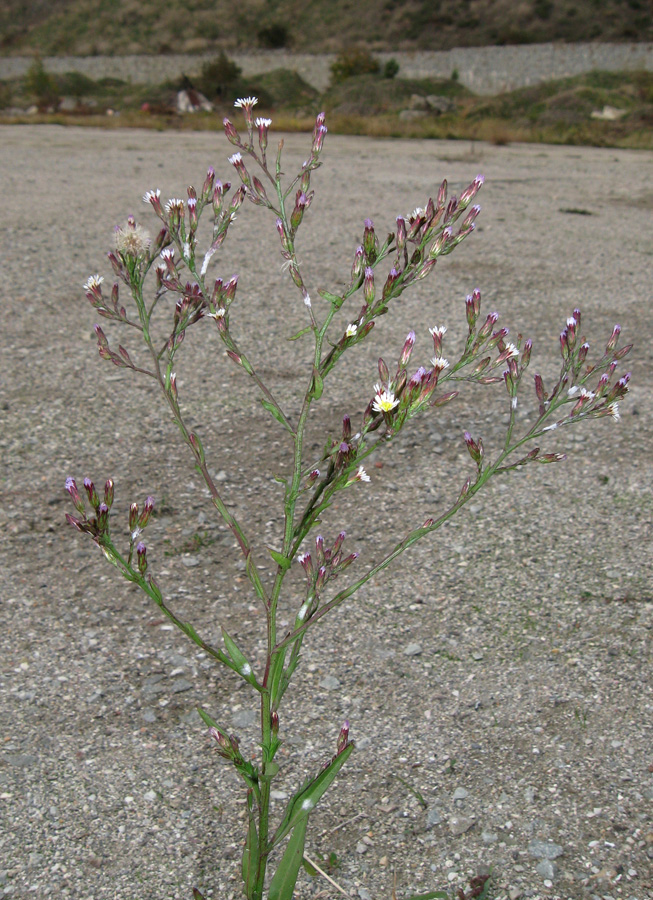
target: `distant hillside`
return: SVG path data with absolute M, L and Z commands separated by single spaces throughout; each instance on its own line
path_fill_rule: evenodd
M 284 47 L 294 51 L 337 52 L 345 46 L 363 42 L 372 50 L 445 49 L 500 44 L 595 41 L 653 41 L 653 8 L 650 0 L 407 0 L 241 0 L 165 0 L 16 0 L 3 0 L 0 10 L 0 54 L 38 53 L 42 55 L 151 54 Z

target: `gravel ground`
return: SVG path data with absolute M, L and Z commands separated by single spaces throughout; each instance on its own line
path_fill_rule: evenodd
M 481 171 L 486 176 L 478 231 L 397 306 L 326 391 L 308 444 L 320 448 L 346 412 L 359 416 L 376 381 L 376 357 L 394 360 L 410 327 L 419 332 L 415 358 L 430 356 L 429 325 L 448 324 L 445 354 L 454 357 L 464 331 L 464 296 L 478 285 L 487 311 L 498 308 L 505 324 L 534 338 L 533 371 L 555 372 L 558 333 L 574 307 L 581 306 L 586 336 L 602 343 L 617 321 L 636 348 L 628 362 L 634 385 L 619 423 L 603 419 L 563 433 L 542 449 L 569 451 L 567 463 L 528 468 L 490 485 L 457 520 L 407 553 L 395 569 L 372 582 L 336 617 L 313 630 L 284 713 L 278 803 L 332 751 L 342 719 L 348 717 L 358 748 L 312 819 L 306 852 L 334 860 L 333 875 L 351 896 L 369 900 L 432 890 L 456 890 L 492 867 L 492 898 L 653 898 L 653 771 L 650 586 L 653 434 L 651 287 L 651 153 L 562 147 L 390 141 L 329 136 L 299 251 L 314 295 L 345 280 L 367 215 L 382 234 L 447 178 L 456 192 Z M 64 525 L 66 475 L 116 478 L 116 534 L 131 501 L 154 494 L 158 512 L 148 530 L 148 557 L 172 607 L 213 641 L 223 625 L 260 661 L 263 623 L 231 539 L 215 517 L 159 399 L 144 382 L 98 359 L 91 311 L 80 286 L 96 270 L 111 280 L 105 258 L 114 226 L 132 212 L 148 220 L 140 195 L 158 185 L 167 199 L 202 181 L 208 163 L 227 179 L 231 149 L 222 135 L 3 126 L 0 153 L 4 215 L 0 430 L 4 469 L 0 499 L 1 615 L 0 894 L 11 898 L 52 897 L 85 900 L 188 900 L 195 884 L 211 898 L 237 898 L 244 810 L 233 774 L 222 765 L 194 709 L 199 702 L 252 746 L 255 717 L 249 694 L 168 626 L 137 590 L 121 582 L 92 545 Z M 460 435 L 467 428 L 495 448 L 505 425 L 506 403 L 501 385 L 472 392 L 407 429 L 369 469 L 373 482 L 351 489 L 323 520 L 326 536 L 346 527 L 362 568 L 380 558 L 409 524 L 420 522 L 455 494 L 471 466 Z M 251 383 L 226 360 L 206 320 L 187 333 L 179 388 L 227 500 L 272 544 L 279 533 L 279 490 L 270 475 L 284 470 L 285 434 L 261 408 Z M 216 266 L 221 275 L 241 274 L 233 316 L 257 366 L 290 408 L 299 398 L 307 347 L 286 342 L 306 310 L 281 270 L 275 223 L 247 204 Z M 301 898 L 338 896 L 326 881 L 302 876 Z M 286 172 L 302 162 L 309 138 L 288 136 Z M 302 591 L 297 575 L 285 617 Z

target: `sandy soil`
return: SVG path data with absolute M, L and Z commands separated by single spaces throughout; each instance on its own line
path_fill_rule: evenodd
M 299 251 L 312 293 L 344 283 L 367 215 L 385 235 L 398 215 L 423 205 L 445 175 L 457 192 L 479 172 L 486 174 L 478 231 L 397 306 L 328 386 L 311 430 L 309 449 L 319 451 L 345 411 L 358 418 L 373 390 L 378 355 L 394 361 L 410 327 L 418 333 L 415 359 L 425 362 L 432 350 L 428 326 L 447 324 L 445 354 L 453 359 L 464 335 L 464 298 L 476 285 L 505 325 L 534 339 L 532 370 L 549 377 L 557 369 L 558 334 L 574 307 L 582 308 L 584 334 L 600 348 L 617 321 L 635 348 L 625 367 L 634 373 L 620 423 L 601 419 L 555 436 L 542 450 L 567 450 L 567 463 L 529 468 L 492 483 L 461 516 L 369 585 L 339 614 L 315 627 L 282 716 L 277 815 L 290 791 L 332 753 L 342 719 L 348 717 L 358 748 L 309 826 L 308 854 L 338 860 L 332 874 L 349 894 L 368 900 L 420 891 L 455 890 L 491 866 L 494 898 L 653 898 L 653 733 L 651 676 L 652 348 L 651 154 L 602 149 L 390 141 L 329 136 Z M 211 898 L 237 897 L 244 812 L 239 787 L 216 753 L 194 708 L 200 702 L 253 748 L 255 714 L 250 695 L 178 633 L 64 521 L 66 476 L 116 479 L 115 534 L 131 501 L 156 496 L 157 514 L 148 530 L 148 555 L 171 606 L 216 643 L 223 625 L 261 663 L 263 623 L 232 540 L 215 517 L 161 401 L 148 384 L 98 358 L 92 327 L 96 319 L 81 286 L 95 271 L 112 280 L 106 257 L 114 226 L 132 212 L 148 221 L 143 191 L 160 186 L 163 197 L 183 196 L 187 183 L 200 186 L 209 163 L 223 179 L 233 178 L 224 136 L 16 126 L 0 129 L 0 174 L 3 201 L 0 444 L 2 448 L 0 610 L 0 893 L 12 898 L 51 897 L 85 900 L 188 900 L 195 884 Z M 499 445 L 507 413 L 504 389 L 476 389 L 406 430 L 369 469 L 373 481 L 351 490 L 324 518 L 325 536 L 346 528 L 361 571 L 387 552 L 397 538 L 453 497 L 470 470 L 462 430 L 483 436 L 489 455 Z M 285 433 L 260 407 L 253 384 L 229 363 L 206 320 L 189 331 L 178 373 L 180 393 L 231 509 L 244 517 L 260 545 L 278 541 L 281 497 L 272 475 L 287 466 Z M 278 237 L 269 216 L 246 204 L 216 265 L 216 273 L 241 275 L 232 320 L 260 371 L 292 410 L 305 380 L 306 346 L 285 339 L 304 323 L 305 309 L 280 265 Z M 308 136 L 289 136 L 285 170 L 292 173 L 307 153 Z M 336 897 L 328 882 L 304 875 L 299 895 Z M 289 621 L 302 590 L 297 574 L 282 618 Z M 518 425 L 532 413 L 534 397 L 523 396 Z

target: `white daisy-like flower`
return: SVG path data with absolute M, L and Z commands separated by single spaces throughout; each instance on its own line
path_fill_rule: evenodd
M 567 318 L 566 323 L 567 327 L 572 328 L 576 327 L 578 323 L 577 323 L 576 319 L 572 316 L 572 317 Z
M 617 402 L 612 402 L 614 403 L 609 404 L 607 408 L 609 410 L 610 414 L 615 421 L 619 421 L 621 417 L 620 414 L 618 404 Z
M 234 103 L 234 107 L 237 108 L 250 109 L 258 103 L 258 98 L 251 96 L 252 97 L 241 98 L 237 99 Z
M 272 120 L 268 118 L 262 118 L 260 117 L 255 119 L 255 125 L 260 128 L 268 128 L 272 125 Z
M 580 399 L 591 400 L 595 398 L 595 392 L 589 391 L 585 388 L 581 386 L 580 393 Z
M 94 291 L 99 289 L 104 280 L 104 278 L 98 274 L 96 274 L 89 277 L 87 281 L 84 285 L 84 289 L 87 291 Z
M 504 353 L 508 353 L 507 358 L 517 358 L 519 355 L 519 350 L 512 342 L 508 342 L 505 349 Z
M 224 318 L 226 313 L 226 309 L 220 306 L 215 313 L 206 313 L 207 316 L 213 318 L 217 321 L 219 319 Z
M 174 257 L 174 248 L 168 247 L 161 250 L 160 255 L 161 259 L 168 259 L 172 260 Z
M 429 329 L 429 332 L 432 336 L 442 338 L 447 331 L 447 327 L 445 325 L 441 325 Z
M 353 337 L 357 334 L 358 326 L 352 323 L 348 325 L 344 335 L 347 337 Z
M 178 211 L 182 215 L 184 208 L 184 200 L 176 198 L 172 198 L 167 201 L 165 208 L 166 213 L 170 214 L 174 211 Z
M 143 196 L 143 202 L 148 203 L 152 203 L 157 201 L 160 197 L 160 189 L 156 189 L 155 191 L 151 190 L 147 191 Z
M 235 166 L 242 162 L 242 156 L 240 152 L 237 152 L 227 159 L 229 163 Z
M 389 412 L 399 404 L 399 400 L 396 399 L 394 393 L 388 388 L 382 390 L 378 384 L 376 387 L 377 393 L 373 403 L 373 409 L 381 413 Z
M 450 367 L 448 359 L 441 357 L 433 357 L 430 361 L 434 369 L 441 371 Z
M 416 219 L 423 214 L 424 210 L 420 207 L 416 207 L 408 216 L 407 219 L 412 220 Z
M 355 480 L 366 482 L 370 482 L 370 476 L 366 472 L 365 468 L 363 466 L 359 466 L 355 475 Z

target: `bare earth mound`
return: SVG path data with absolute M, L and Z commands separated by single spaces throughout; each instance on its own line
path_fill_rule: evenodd
M 495 898 L 653 898 L 653 696 L 651 688 L 651 524 L 653 485 L 651 153 L 558 147 L 388 141 L 329 136 L 299 252 L 314 294 L 345 281 L 367 215 L 382 235 L 448 178 L 454 193 L 484 172 L 478 232 L 387 316 L 323 397 L 312 438 L 319 449 L 347 411 L 355 422 L 373 392 L 378 355 L 394 361 L 409 328 L 418 331 L 416 354 L 431 354 L 428 326 L 447 324 L 446 355 L 462 345 L 465 295 L 479 286 L 486 312 L 498 309 L 502 323 L 535 339 L 531 370 L 550 377 L 557 369 L 558 333 L 575 307 L 582 308 L 584 334 L 599 347 L 618 321 L 635 349 L 626 362 L 634 385 L 618 423 L 606 419 L 552 437 L 543 450 L 567 450 L 568 461 L 496 479 L 461 517 L 407 554 L 397 569 L 374 582 L 336 618 L 323 621 L 310 635 L 281 725 L 285 793 L 331 754 L 345 717 L 359 746 L 309 826 L 308 855 L 338 856 L 334 876 L 352 896 L 372 900 L 413 892 L 465 887 L 470 876 L 491 866 Z M 183 638 L 64 523 L 66 475 L 116 478 L 115 534 L 127 526 L 128 503 L 155 495 L 158 514 L 149 529 L 148 556 L 172 608 L 217 643 L 221 624 L 256 656 L 263 624 L 231 540 L 213 513 L 159 399 L 147 384 L 99 359 L 82 283 L 96 271 L 111 280 L 106 256 L 114 226 L 132 212 L 147 222 L 143 191 L 160 186 L 163 197 L 184 196 L 186 184 L 200 185 L 210 163 L 222 179 L 234 179 L 223 135 L 2 127 L 0 149 L 3 206 L 0 442 L 2 448 L 0 610 L 0 895 L 94 900 L 189 900 L 193 884 L 215 899 L 237 896 L 244 808 L 233 774 L 221 763 L 194 709 L 199 702 L 251 746 L 255 716 L 250 697 Z M 407 529 L 444 505 L 471 472 L 461 432 L 481 434 L 490 454 L 500 440 L 508 403 L 502 385 L 467 395 L 407 428 L 370 469 L 372 484 L 358 485 L 324 519 L 325 536 L 345 528 L 362 567 L 373 564 Z M 229 505 L 254 517 L 263 543 L 276 544 L 280 495 L 271 475 L 284 469 L 285 432 L 260 408 L 253 385 L 229 363 L 206 320 L 189 331 L 178 381 Z M 232 316 L 253 359 L 289 406 L 299 398 L 306 347 L 286 342 L 306 313 L 281 264 L 274 220 L 247 204 L 214 267 L 217 275 L 241 275 Z M 304 160 L 310 138 L 296 134 L 287 139 L 286 173 Z M 299 896 L 336 897 L 327 882 L 303 876 Z M 287 619 L 302 593 L 299 575 Z M 524 418 L 535 404 L 524 395 Z

